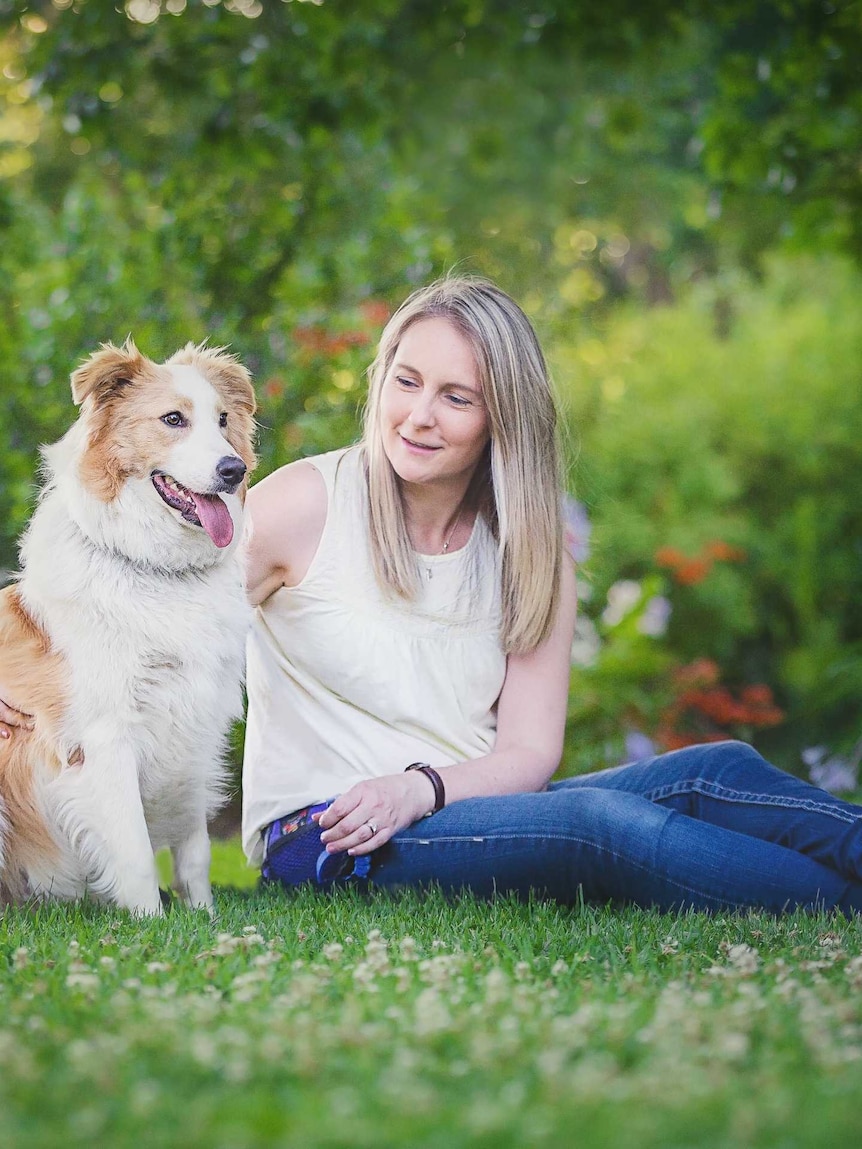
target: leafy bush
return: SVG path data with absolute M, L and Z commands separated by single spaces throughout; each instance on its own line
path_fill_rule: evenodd
M 572 730 L 572 740 L 602 758 L 608 728 L 640 723 L 656 735 L 663 709 L 655 692 L 672 668 L 706 657 L 720 666 L 725 681 L 737 690 L 764 683 L 773 687 L 787 720 L 761 742 L 788 765 L 798 765 L 800 748 L 817 743 L 848 747 L 859 736 L 862 689 L 862 514 L 857 493 L 862 461 L 862 319 L 858 307 L 860 273 L 837 259 L 771 260 L 764 281 L 713 282 L 694 288 L 685 302 L 648 312 L 619 311 L 601 330 L 578 340 L 558 339 L 553 354 L 568 413 L 580 440 L 578 487 L 594 521 L 594 554 L 583 572 L 594 592 L 585 614 L 599 617 L 610 588 L 622 579 L 641 580 L 661 575 L 673 609 L 665 638 L 610 636 L 614 652 L 574 675 L 575 714 L 591 690 L 604 696 L 603 720 Z

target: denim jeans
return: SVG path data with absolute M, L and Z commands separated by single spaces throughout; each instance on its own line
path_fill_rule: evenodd
M 775 768 L 744 742 L 726 742 L 686 748 L 637 763 L 552 783 L 546 791 L 462 800 L 398 833 L 372 856 L 371 884 L 388 887 L 437 883 L 449 892 L 466 888 L 483 897 L 498 891 L 551 897 L 561 902 L 629 903 L 666 910 L 689 908 L 710 910 L 760 908 L 773 912 L 837 908 L 848 914 L 862 913 L 862 807 L 839 799 Z

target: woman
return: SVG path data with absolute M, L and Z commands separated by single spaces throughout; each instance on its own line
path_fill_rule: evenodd
M 389 321 L 372 368 L 363 439 L 357 446 L 282 467 L 249 493 L 248 589 L 258 609 L 249 642 L 243 837 L 246 851 L 271 880 L 330 879 L 354 869 L 382 887 L 436 881 L 445 888 L 544 894 L 560 900 L 626 901 L 662 908 L 837 908 L 862 912 L 862 811 L 771 767 L 749 746 L 733 742 L 690 748 L 630 766 L 549 784 L 561 756 L 576 602 L 574 573 L 561 545 L 554 407 L 543 356 L 527 317 L 508 296 L 487 281 L 453 276 L 414 293 Z

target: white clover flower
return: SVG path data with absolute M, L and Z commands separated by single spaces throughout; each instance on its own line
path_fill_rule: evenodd
M 845 967 L 845 973 L 854 989 L 862 989 L 862 956 L 855 956 L 848 961 Z
M 511 992 L 510 982 L 505 972 L 496 967 L 489 971 L 485 978 L 485 996 L 488 1004 L 497 1004 L 508 1000 Z
M 740 973 L 746 975 L 756 972 L 760 964 L 760 957 L 757 949 L 744 943 L 737 943 L 726 948 L 726 957 L 729 964 Z
M 452 1023 L 451 1015 L 443 998 L 437 988 L 429 987 L 420 992 L 415 1003 L 415 1012 L 414 1031 L 418 1037 L 431 1036 L 449 1029 Z
M 100 980 L 97 974 L 90 972 L 72 972 L 67 975 L 65 982 L 67 988 L 75 988 L 83 990 L 90 991 L 98 989 L 100 985 Z
M 379 988 L 377 981 L 377 971 L 367 962 L 362 961 L 357 963 L 353 971 L 353 979 L 355 983 L 369 992 L 378 992 Z
M 417 944 L 414 938 L 410 936 L 404 936 L 399 943 L 399 949 L 403 961 L 411 961 L 416 960 L 418 949 Z

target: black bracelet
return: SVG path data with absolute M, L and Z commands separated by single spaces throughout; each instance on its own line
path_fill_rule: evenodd
M 415 770 L 424 774 L 431 782 L 434 788 L 435 800 L 433 808 L 428 814 L 435 814 L 441 810 L 446 804 L 445 788 L 441 777 L 439 773 L 427 763 L 420 762 L 416 762 L 409 765 L 405 768 L 405 772 Z

